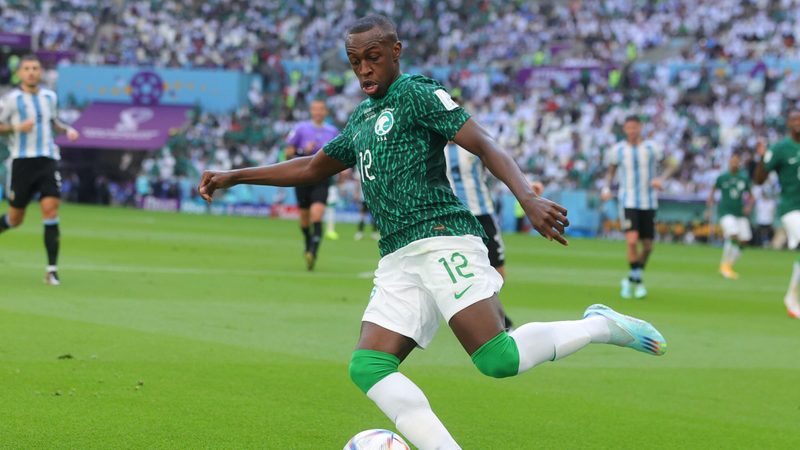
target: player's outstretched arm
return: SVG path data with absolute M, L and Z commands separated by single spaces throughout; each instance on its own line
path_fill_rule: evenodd
M 534 192 L 516 163 L 506 152 L 502 150 L 486 130 L 470 118 L 461 128 L 453 139 L 458 145 L 479 157 L 492 174 L 506 184 L 518 200 L 533 226 L 541 235 L 549 240 L 555 240 L 564 245 L 569 244 L 564 236 L 565 229 L 569 224 L 567 217 L 567 210 L 558 204 L 537 196 Z
M 610 164 L 607 170 L 603 187 L 601 191 L 601 201 L 609 201 L 612 197 L 611 186 L 613 185 L 613 181 L 616 174 L 617 169 L 617 165 L 613 164 Z
M 314 156 L 304 157 L 298 157 L 281 163 L 265 166 L 226 171 L 204 171 L 198 189 L 200 194 L 206 201 L 211 202 L 216 189 L 224 189 L 240 184 L 268 185 L 277 186 L 294 186 L 312 184 L 319 182 L 348 168 L 341 161 L 327 156 L 323 151 L 317 152 Z
M 53 119 L 52 122 L 54 130 L 58 133 L 65 133 L 70 141 L 76 141 L 80 136 L 79 132 L 74 128 L 58 119 Z
M 712 186 L 709 192 L 709 196 L 708 196 L 706 204 L 708 208 L 710 208 L 714 206 L 715 200 L 716 186 Z
M 25 121 L 17 124 L 5 123 L 0 123 L 0 135 L 10 134 L 18 132 L 28 133 L 32 130 L 35 123 L 33 119 L 29 119 Z
M 753 178 L 753 182 L 758 185 L 763 184 L 766 180 L 768 176 L 768 172 L 765 167 L 764 158 L 767 151 L 766 143 L 763 139 L 759 139 L 756 149 L 757 158 L 758 162 L 757 162 Z
M 666 180 L 671 179 L 681 166 L 672 158 L 667 158 L 664 164 L 665 166 L 664 170 L 661 175 L 655 178 L 651 182 L 651 186 L 656 189 L 661 190 Z

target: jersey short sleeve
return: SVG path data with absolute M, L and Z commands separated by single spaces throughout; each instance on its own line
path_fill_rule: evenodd
M 763 160 L 765 168 L 767 172 L 775 170 L 780 166 L 782 151 L 782 144 L 778 143 L 768 150 L 764 155 Z
M 717 177 L 715 181 L 714 188 L 719 189 L 721 189 L 721 187 L 723 176 L 721 175 Z
M 664 158 L 664 151 L 663 146 L 658 143 L 652 141 L 651 145 L 653 150 L 653 155 L 657 162 L 658 161 L 662 161 Z
M 422 127 L 438 134 L 451 142 L 458 132 L 471 116 L 466 111 L 452 99 L 449 93 L 440 85 L 431 84 L 417 87 L 413 92 L 413 101 L 417 124 Z
M 605 155 L 605 166 L 615 166 L 619 164 L 620 145 L 616 144 L 608 148 Z
M 326 144 L 325 144 L 321 150 L 328 156 L 338 160 L 345 164 L 348 167 L 353 167 L 356 163 L 356 157 L 353 142 L 352 130 L 350 120 L 344 128 L 340 134 L 339 134 Z M 357 115 L 355 113 L 351 115 L 351 119 Z
M 57 95 L 55 92 L 47 90 L 47 97 L 51 104 L 51 108 L 52 118 L 54 119 L 58 119 L 58 100 Z
M 11 118 L 12 110 L 10 103 L 10 95 L 6 94 L 0 98 L 0 122 L 5 124 L 10 122 Z

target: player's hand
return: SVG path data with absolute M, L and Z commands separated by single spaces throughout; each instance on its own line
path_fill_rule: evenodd
M 656 178 L 651 181 L 651 185 L 653 188 L 657 190 L 661 190 L 663 187 L 663 183 L 661 179 L 657 178 Z
M 569 221 L 567 218 L 567 210 L 563 207 L 551 201 L 541 197 L 535 197 L 520 203 L 523 208 L 532 225 L 542 236 L 551 241 L 555 240 L 565 246 L 569 244 L 564 236 L 565 230 L 569 225 Z
M 211 203 L 213 199 L 213 195 L 216 189 L 222 189 L 230 187 L 234 184 L 230 172 L 220 171 L 205 171 L 202 176 L 199 184 L 198 191 L 202 198 L 209 203 Z
M 756 150 L 757 155 L 762 156 L 766 153 L 767 147 L 766 142 L 764 138 L 759 138 L 757 143 Z
M 305 147 L 305 151 L 310 154 L 314 149 L 316 144 L 316 142 L 314 141 L 309 141 Z
M 33 119 L 29 119 L 16 125 L 15 129 L 19 132 L 22 132 L 26 133 L 31 132 L 33 128 L 35 123 Z
M 76 141 L 80 136 L 79 132 L 75 129 L 71 127 L 67 129 L 66 134 L 67 138 L 71 141 Z

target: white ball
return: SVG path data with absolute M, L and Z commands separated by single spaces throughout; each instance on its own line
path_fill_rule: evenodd
M 397 434 L 391 431 L 383 429 L 372 429 L 363 431 L 354 436 L 344 447 L 343 450 L 410 450 L 408 444 Z

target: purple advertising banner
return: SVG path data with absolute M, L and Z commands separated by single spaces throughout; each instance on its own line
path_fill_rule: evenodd
M 7 46 L 13 49 L 30 49 L 32 44 L 32 39 L 30 34 L 8 33 L 0 32 L 0 46 Z
M 93 103 L 87 107 L 73 125 L 80 133 L 80 138 L 72 143 L 63 134 L 55 141 L 59 146 L 70 148 L 99 148 L 129 150 L 157 150 L 164 146 L 172 131 L 183 126 L 187 120 L 187 113 L 191 108 L 187 106 L 139 106 L 127 104 L 107 103 Z
M 77 52 L 70 50 L 40 50 L 36 52 L 36 55 L 42 63 L 46 65 L 50 65 L 54 66 L 63 61 L 71 61 L 75 59 Z
M 525 67 L 516 73 L 516 82 L 523 86 L 527 85 L 531 86 L 544 87 L 549 85 L 550 81 L 560 81 L 576 82 L 581 78 L 582 72 L 587 71 L 592 76 L 606 76 L 613 67 L 590 66 L 572 67 L 550 66 Z

